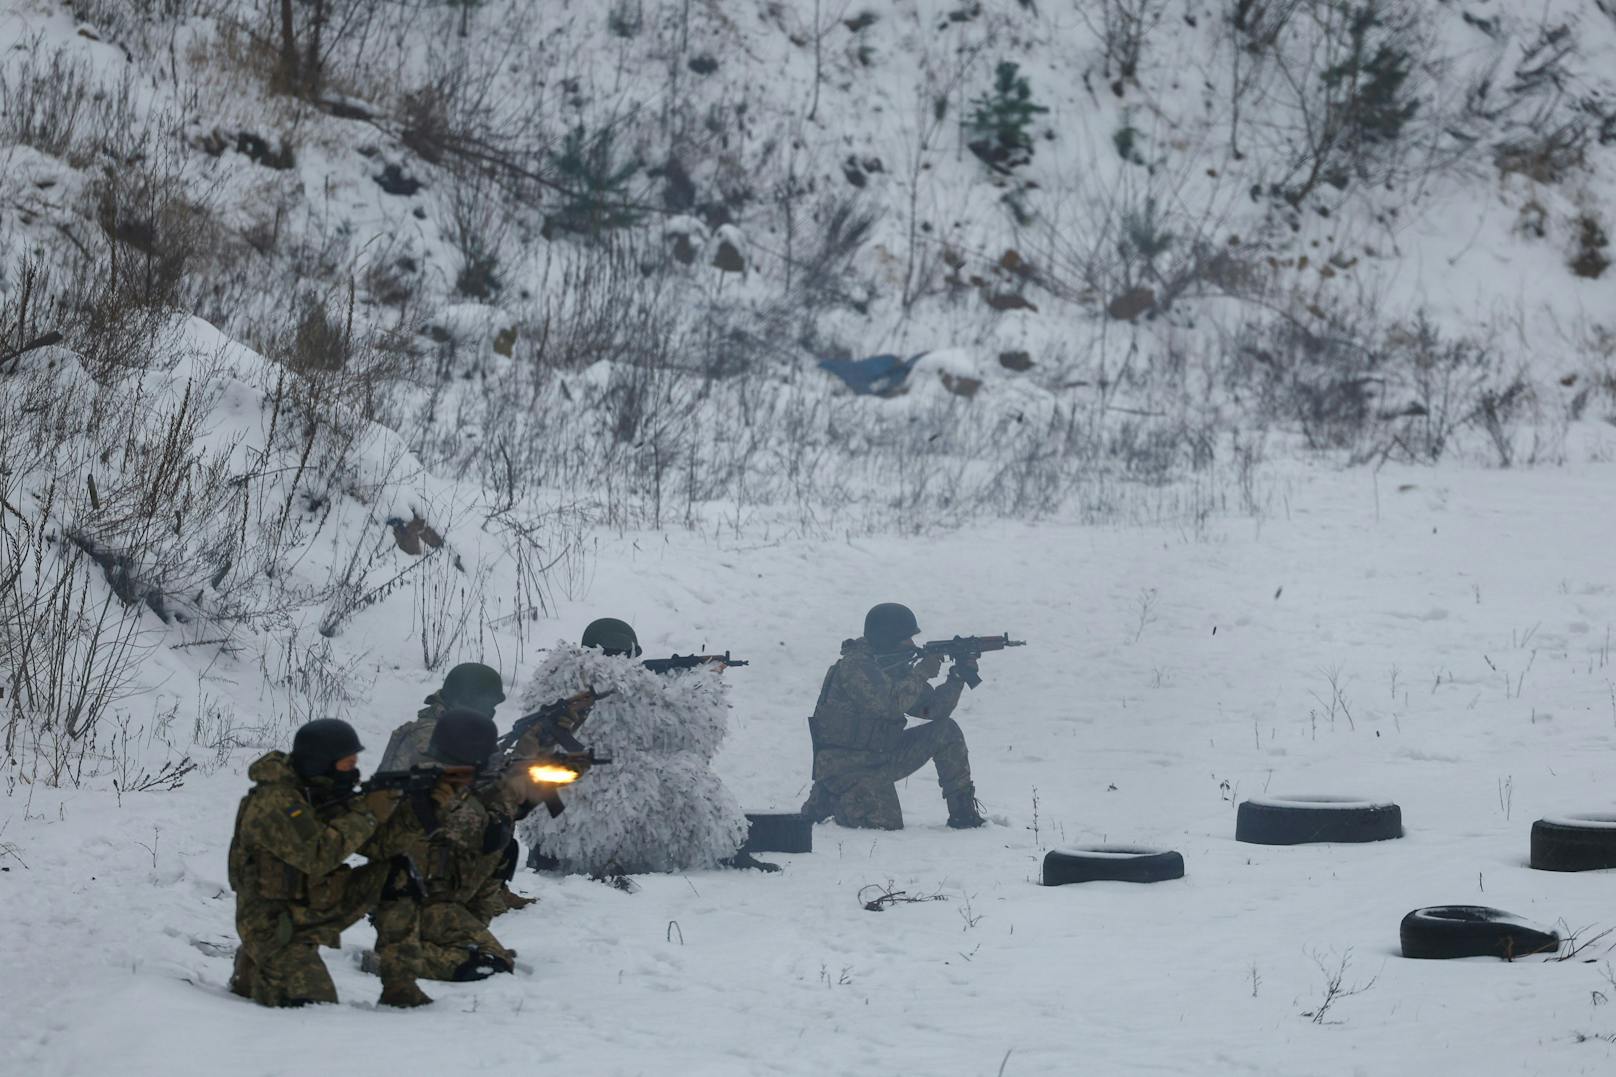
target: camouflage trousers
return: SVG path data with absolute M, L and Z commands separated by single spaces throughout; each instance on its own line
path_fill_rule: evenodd
M 411 899 L 384 900 L 383 894 L 393 867 L 385 861 L 339 869 L 340 880 L 323 880 L 321 892 L 337 894 L 335 900 L 318 908 L 286 901 L 255 900 L 238 894 L 237 925 L 240 942 L 229 989 L 264 1006 L 292 1006 L 339 1001 L 335 986 L 318 952 L 319 946 L 338 947 L 341 932 L 372 912 L 377 932 L 377 953 L 383 985 L 414 984 L 423 957 L 418 935 L 419 906 Z
M 889 751 L 871 752 L 826 748 L 816 753 L 813 786 L 802 812 L 812 818 L 834 817 L 839 826 L 902 830 L 903 818 L 895 784 L 933 761 L 944 798 L 970 791 L 972 781 L 966 744 L 958 722 L 946 717 L 903 730 L 898 744 Z
M 506 949 L 491 932 L 485 919 L 470 907 L 453 901 L 430 901 L 421 907 L 420 924 L 421 954 L 418 975 L 426 979 L 449 981 L 455 979 L 455 971 L 466 963 L 473 950 L 499 957 L 514 964 L 514 953 Z

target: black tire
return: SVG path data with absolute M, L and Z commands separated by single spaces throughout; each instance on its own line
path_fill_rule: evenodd
M 1537 954 L 1554 954 L 1561 941 L 1556 933 L 1532 925 L 1505 911 L 1482 906 L 1436 906 L 1412 910 L 1400 923 L 1400 937 L 1403 957 L 1419 959 L 1443 959 L 1485 956 L 1509 960 Z
M 1535 869 L 1557 871 L 1580 871 L 1616 868 L 1616 813 L 1581 813 L 1573 815 L 1540 819 L 1532 827 L 1530 866 Z
M 1399 806 L 1392 803 L 1329 796 L 1255 797 L 1240 803 L 1237 813 L 1236 841 L 1270 845 L 1288 845 L 1325 842 L 1360 843 L 1401 838 L 1404 834 Z
M 795 853 L 808 853 L 812 851 L 813 822 L 800 813 L 774 813 L 758 812 L 746 814 L 750 824 L 748 838 L 741 848 L 740 853 L 774 852 Z
M 1114 845 L 1097 845 L 1053 850 L 1046 854 L 1043 863 L 1043 886 L 1053 886 L 1092 881 L 1117 881 L 1147 883 L 1183 878 L 1185 871 L 1181 853 L 1174 851 Z

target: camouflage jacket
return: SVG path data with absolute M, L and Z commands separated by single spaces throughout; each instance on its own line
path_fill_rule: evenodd
M 276 902 L 320 908 L 337 899 L 343 862 L 361 849 L 377 830 L 378 821 L 359 798 L 350 797 L 319 805 L 311 794 L 311 787 L 297 775 L 286 752 L 273 751 L 251 764 L 248 775 L 256 784 L 241 801 L 228 856 L 228 879 L 240 903 Z
M 417 765 L 427 764 L 426 751 L 438 718 L 444 713 L 445 706 L 439 694 L 435 692 L 425 700 L 426 706 L 419 711 L 416 719 L 396 728 L 390 738 L 376 769 L 377 773 L 405 770 Z
M 398 727 L 393 731 L 376 769 L 377 773 L 407 770 L 413 767 L 435 765 L 426 753 L 437 723 L 447 708 L 440 695 L 435 692 L 427 697 L 425 706 L 418 711 L 417 718 Z M 503 753 L 499 753 L 489 762 L 494 763 L 503 760 Z M 518 751 L 528 742 L 525 738 L 518 746 Z
M 816 752 L 884 752 L 896 749 L 909 716 L 935 720 L 949 716 L 958 702 L 963 683 L 953 678 L 934 688 L 913 664 L 905 660 L 883 661 L 863 638 L 843 641 L 841 659 L 828 670 L 810 724 Z
M 496 868 L 514 831 L 511 813 L 505 810 L 498 790 L 489 784 L 481 784 L 460 791 L 447 803 L 433 808 L 435 827 L 430 831 L 409 802 L 403 803 L 377 834 L 371 846 L 378 855 L 408 855 L 417 866 L 429 900 L 469 903 Z

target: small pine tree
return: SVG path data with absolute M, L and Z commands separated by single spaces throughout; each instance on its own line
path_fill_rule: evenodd
M 1029 162 L 1033 153 L 1033 143 L 1028 130 L 1035 116 L 1046 113 L 1048 109 L 1033 102 L 1028 79 L 1020 74 L 1018 64 L 1004 60 L 995 68 L 995 82 L 992 94 L 974 99 L 968 123 L 971 132 L 977 136 L 968 145 L 990 167 L 1007 172 Z
M 1413 68 L 1411 53 L 1397 44 L 1389 32 L 1372 43 L 1370 34 L 1387 29 L 1378 0 L 1370 0 L 1351 11 L 1348 23 L 1349 50 L 1343 61 L 1326 69 L 1321 77 L 1326 87 L 1343 95 L 1342 120 L 1348 142 L 1361 147 L 1395 142 L 1418 110 L 1419 101 L 1407 95 L 1405 87 Z
M 591 235 L 613 228 L 631 225 L 639 219 L 639 213 L 629 202 L 628 183 L 641 167 L 639 160 L 618 161 L 615 129 L 609 124 L 591 135 L 581 123 L 569 130 L 553 160 L 554 171 L 566 192 L 566 202 L 554 222 L 566 230 Z
M 1421 106 L 1409 83 L 1416 64 L 1408 45 L 1415 22 L 1407 17 L 1388 19 L 1385 0 L 1330 0 L 1334 10 L 1341 16 L 1342 47 L 1338 59 L 1318 74 L 1321 95 L 1320 120 L 1310 138 L 1309 161 L 1304 181 L 1286 194 L 1293 205 L 1305 199 L 1321 182 L 1344 190 L 1354 177 L 1369 178 L 1389 157 Z

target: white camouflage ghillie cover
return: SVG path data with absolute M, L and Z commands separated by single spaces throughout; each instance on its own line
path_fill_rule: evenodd
M 709 765 L 725 737 L 729 707 L 725 685 L 719 672 L 706 668 L 660 675 L 649 672 L 635 658 L 611 657 L 566 642 L 557 645 L 521 695 L 524 713 L 585 688 L 615 693 L 597 703 L 578 735 L 583 743 L 614 760 L 611 765 L 591 769 L 579 782 L 561 791 L 567 809 L 556 819 L 540 809 L 522 824 L 523 839 L 559 861 L 564 872 L 589 874 L 663 872 L 716 867 L 719 861 L 734 854 L 746 838 L 748 824 L 743 810 Z

